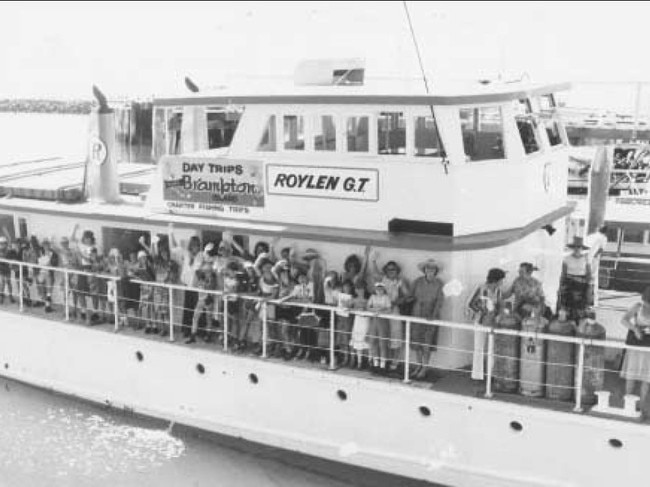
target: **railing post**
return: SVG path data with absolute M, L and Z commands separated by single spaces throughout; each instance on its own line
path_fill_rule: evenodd
M 70 321 L 69 298 L 69 273 L 67 267 L 64 270 L 64 296 L 65 318 L 66 321 Z
M 410 375 L 410 354 L 411 348 L 410 344 L 411 340 L 411 321 L 406 319 L 405 328 L 405 337 L 404 368 L 404 377 L 403 381 L 406 383 L 410 383 L 409 373 Z
M 24 272 L 22 263 L 19 263 L 19 281 L 18 285 L 19 289 L 19 308 L 20 312 L 24 312 Z
M 336 369 L 335 348 L 335 313 L 334 309 L 330 309 L 330 330 L 329 332 L 330 336 L 329 365 L 329 369 L 332 370 Z
M 495 338 L 494 331 L 490 330 L 488 334 L 488 347 L 487 366 L 486 387 L 485 398 L 492 398 L 492 384 L 494 360 L 494 344 Z
M 118 281 L 118 277 L 113 277 L 113 283 L 115 291 L 115 297 L 113 305 L 114 310 L 114 331 L 117 332 L 119 331 L 119 325 L 120 321 L 119 312 L 119 304 Z
M 267 315 L 267 302 L 263 300 L 262 305 L 262 358 L 267 358 L 267 336 L 268 332 Z
M 222 295 L 223 303 L 223 350 L 228 352 L 228 333 L 229 329 L 228 308 L 228 302 L 227 295 Z
M 575 399 L 575 403 L 574 412 L 582 412 L 582 391 L 584 368 L 584 364 L 585 346 L 584 341 L 579 344 L 578 359 L 578 363 L 576 373 L 575 388 L 576 386 Z
M 170 287 L 168 295 L 169 315 L 169 341 L 172 342 L 175 340 L 174 333 L 174 321 L 173 317 L 174 313 L 174 288 Z

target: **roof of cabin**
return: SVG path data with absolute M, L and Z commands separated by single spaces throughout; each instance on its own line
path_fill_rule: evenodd
M 310 85 L 299 86 L 285 80 L 281 81 L 267 82 L 263 84 L 247 82 L 233 89 L 227 87 L 179 96 L 159 97 L 154 99 L 155 106 L 216 105 L 285 104 L 339 104 L 432 105 L 439 106 L 496 103 L 566 90 L 570 89 L 570 83 L 555 83 L 545 84 L 518 82 L 512 83 L 496 82 L 484 84 L 478 82 L 435 85 L 428 95 L 421 80 L 370 79 L 363 85 L 330 85 L 326 86 Z

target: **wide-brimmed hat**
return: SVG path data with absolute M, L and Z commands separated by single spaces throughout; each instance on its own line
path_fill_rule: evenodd
M 0 236 L 0 243 L 4 243 L 4 244 L 8 243 L 8 241 L 6 237 L 4 236 Z
M 573 242 L 567 245 L 568 248 L 579 248 L 582 250 L 586 250 L 591 248 L 585 245 L 584 246 L 584 241 L 582 237 L 580 237 L 576 236 L 575 238 L 574 236 Z
M 314 249 L 310 248 L 304 251 L 303 260 L 312 260 L 320 257 L 320 256 L 319 252 Z
M 381 288 L 386 289 L 386 285 L 383 282 L 379 281 L 380 282 L 376 282 L 374 285 L 375 288 Z
M 146 258 L 147 258 L 148 254 L 143 250 L 139 250 L 137 254 L 137 259 Z
M 432 258 L 430 258 L 426 260 L 417 264 L 417 268 L 422 272 L 423 272 L 427 269 L 434 268 L 439 272 L 441 270 L 442 266 L 439 262 Z

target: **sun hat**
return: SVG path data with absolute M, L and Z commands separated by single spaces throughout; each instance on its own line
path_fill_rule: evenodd
M 440 271 L 442 267 L 440 263 L 434 259 L 430 258 L 420 263 L 416 267 L 422 272 L 423 272 L 428 268 L 434 268 L 438 271 Z

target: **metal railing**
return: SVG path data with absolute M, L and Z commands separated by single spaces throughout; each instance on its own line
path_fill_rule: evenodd
M 187 331 L 187 320 L 177 321 L 178 311 L 193 314 L 198 311 L 178 304 L 179 294 L 189 292 L 211 298 L 214 307 L 206 310 L 220 325 L 211 329 L 206 328 L 206 333 L 215 335 L 223 351 L 234 351 L 241 340 L 249 336 L 250 326 L 257 327 L 259 352 L 262 358 L 267 358 L 281 348 L 302 350 L 307 356 L 312 352 L 318 353 L 332 371 L 337 368 L 337 357 L 344 353 L 354 355 L 352 349 L 342 351 L 353 331 L 340 328 L 339 313 L 375 320 L 398 321 L 404 332 L 398 338 L 369 334 L 365 335 L 369 342 L 375 344 L 394 339 L 398 344 L 391 350 L 397 350 L 399 356 L 391 360 L 404 368 L 401 381 L 408 383 L 413 380 L 411 367 L 419 365 L 412 360 L 414 351 L 423 347 L 434 347 L 439 351 L 472 355 L 476 350 L 413 341 L 413 325 L 486 334 L 487 349 L 477 352 L 485 355 L 485 397 L 492 398 L 495 392 L 495 380 L 515 381 L 520 389 L 527 381 L 518 374 L 507 377 L 495 374 L 495 361 L 517 362 L 519 368 L 536 361 L 539 367 L 567 367 L 573 370 L 574 380 L 568 384 L 556 384 L 552 387 L 573 389 L 574 411 L 582 411 L 585 380 L 585 373 L 617 372 L 602 365 L 586 361 L 586 354 L 596 349 L 616 349 L 620 351 L 650 353 L 650 349 L 628 345 L 620 341 L 561 335 L 485 326 L 474 323 L 461 323 L 352 309 L 341 309 L 333 306 L 268 299 L 257 295 L 230 293 L 181 285 L 139 280 L 64 268 L 42 266 L 36 264 L 0 259 L 0 264 L 9 264 L 10 279 L 14 275 L 18 294 L 18 309 L 24 313 L 29 306 L 34 286 L 40 272 L 50 272 L 52 277 L 41 299 L 50 299 L 53 304 L 62 307 L 64 321 L 71 321 L 81 295 L 87 321 L 91 310 L 87 300 L 94 301 L 93 311 L 110 315 L 111 325 L 115 332 L 128 325 L 129 312 L 137 303 L 138 309 L 154 309 L 153 314 L 135 315 L 135 321 L 144 323 L 146 327 L 161 326 L 169 341 L 175 341 L 178 330 Z M 497 341 L 509 338 L 521 341 L 529 339 L 536 343 L 571 345 L 575 351 L 574 359 L 568 362 L 552 363 L 544 358 L 527 358 L 518 354 L 504 355 L 498 348 Z M 148 298 L 134 298 L 125 296 L 123 287 L 127 282 L 147 289 Z M 103 281 L 100 291 L 87 289 L 87 282 L 80 286 L 80 278 Z M 296 319 L 276 318 L 280 309 L 293 309 Z M 543 378 L 541 384 L 534 380 L 528 382 L 548 387 L 547 378 Z M 57 289 L 62 290 L 58 300 L 52 300 Z M 447 370 L 469 373 L 464 367 Z M 151 298 L 156 290 L 163 292 L 156 299 Z M 115 294 L 102 290 L 113 286 Z M 166 309 L 162 315 L 155 306 Z M 103 309 L 97 310 L 97 303 L 101 303 Z

